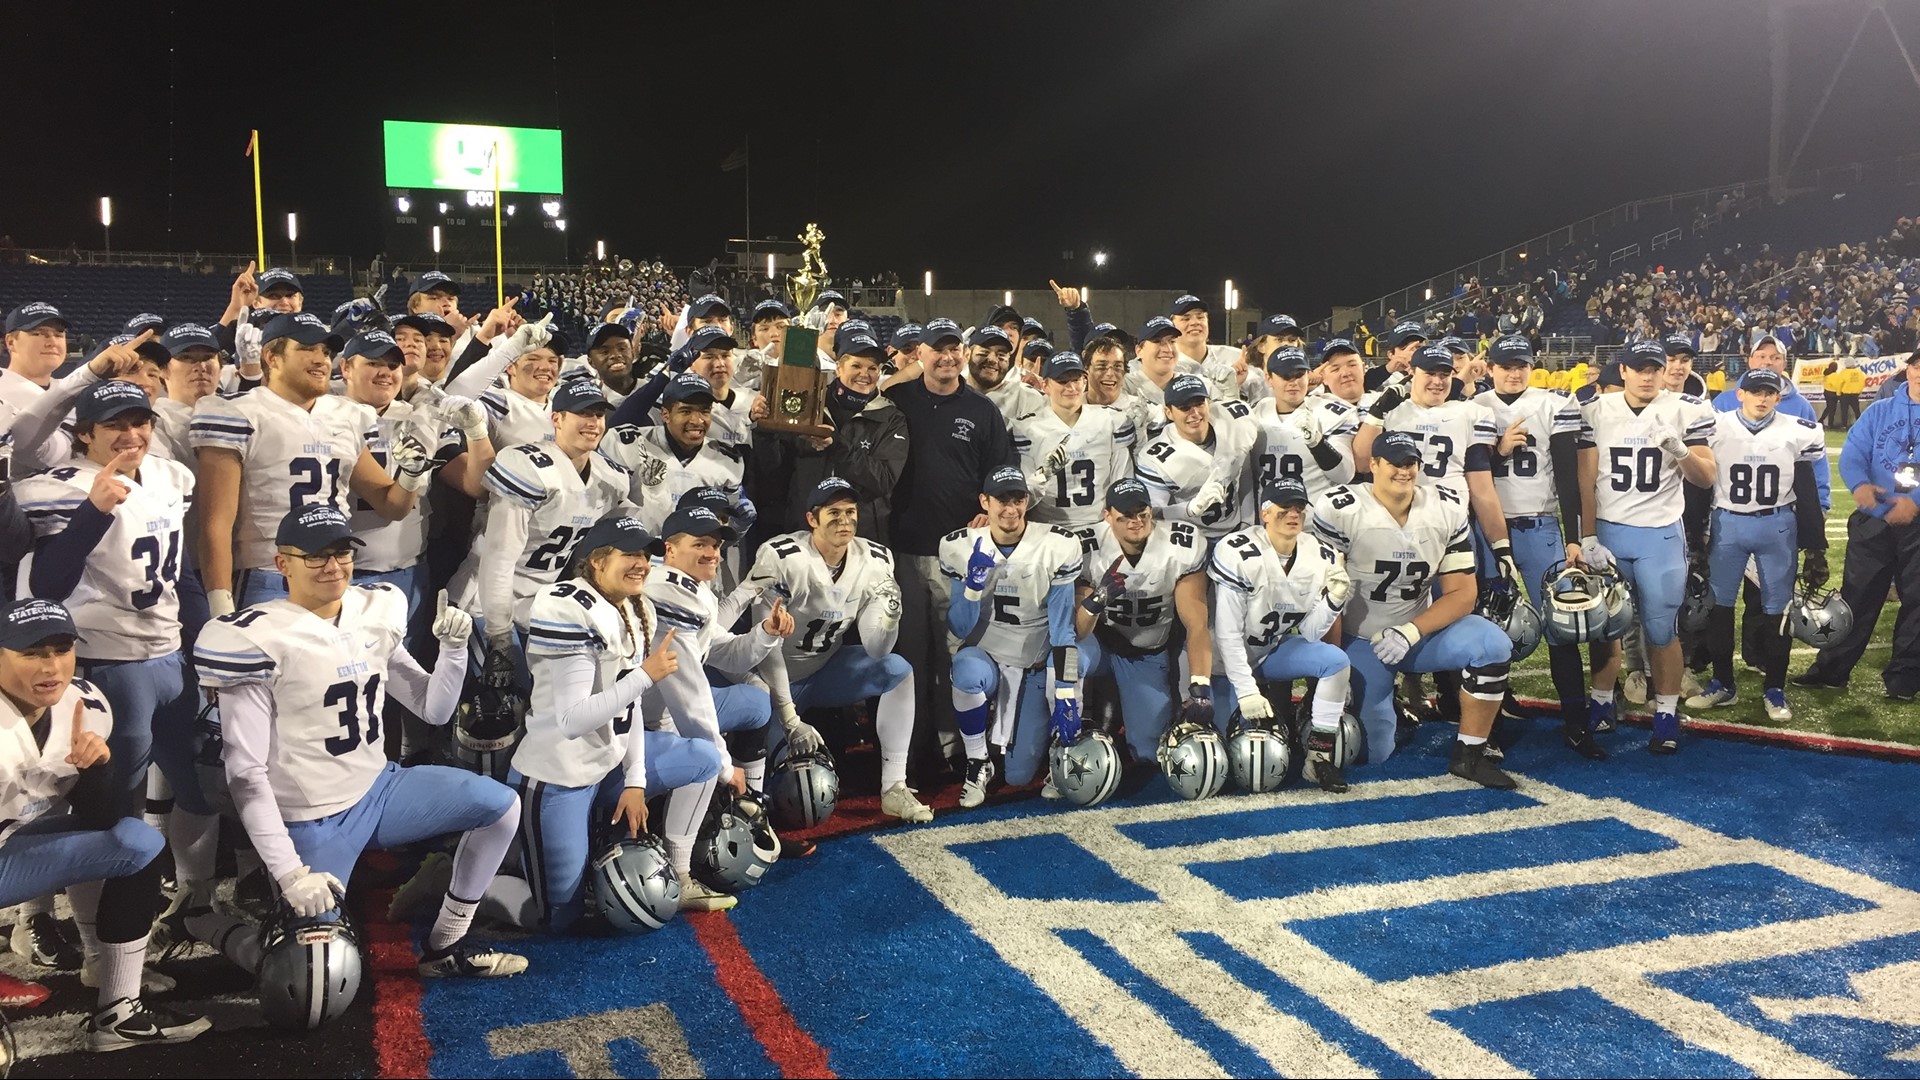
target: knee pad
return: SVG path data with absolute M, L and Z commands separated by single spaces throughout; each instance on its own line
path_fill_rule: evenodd
M 1462 687 L 1468 695 L 1477 699 L 1498 702 L 1504 699 L 1508 686 L 1510 664 L 1505 660 L 1496 663 L 1469 667 L 1462 671 Z
M 724 733 L 731 757 L 736 762 L 747 763 L 766 759 L 768 752 L 768 725 L 762 725 L 757 727 Z

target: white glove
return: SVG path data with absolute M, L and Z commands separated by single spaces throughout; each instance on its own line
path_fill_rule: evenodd
M 792 753 L 802 755 L 812 754 L 824 747 L 824 741 L 815 728 L 801 720 L 796 708 L 789 702 L 781 705 L 781 721 L 786 733 L 788 743 Z
M 1337 612 L 1342 610 L 1351 593 L 1351 581 L 1344 565 L 1344 559 L 1337 559 L 1328 572 L 1324 589 L 1326 598 L 1330 607 Z
M 250 377 L 257 373 L 261 364 L 262 344 L 262 337 L 260 329 L 253 326 L 243 313 L 235 326 L 235 345 L 234 354 L 237 367 Z M 252 369 L 251 375 L 246 369 Z
M 535 322 L 525 323 L 514 332 L 512 339 L 521 352 L 544 346 L 552 339 L 552 313 Z
M 443 589 L 438 593 L 436 615 L 432 627 L 433 636 L 447 649 L 466 649 L 474 624 L 472 616 L 457 607 L 449 607 L 447 590 Z
M 448 396 L 441 404 L 444 423 L 458 428 L 469 444 L 489 438 L 489 430 L 485 410 L 478 402 L 472 399 L 458 396 Z
M 879 605 L 880 615 L 878 629 L 884 632 L 896 630 L 900 625 L 902 610 L 902 597 L 897 581 L 890 576 L 882 576 L 877 578 L 867 595 L 867 602 Z
M 211 616 L 217 618 L 233 613 L 236 609 L 233 593 L 229 590 L 223 589 L 214 589 L 208 591 L 207 595 Z
M 646 487 L 654 487 L 660 485 L 666 478 L 668 469 L 665 461 L 656 457 L 648 456 L 640 466 L 638 475 L 642 485 Z
M 1612 568 L 1615 564 L 1613 553 L 1604 545 L 1598 541 L 1597 536 L 1590 535 L 1583 538 L 1581 542 L 1582 558 L 1591 569 L 1604 571 Z
M 395 469 L 395 481 L 406 491 L 418 495 L 429 485 L 437 464 L 420 441 L 411 435 L 404 435 L 393 441 L 390 453 Z
M 1249 721 L 1266 721 L 1272 719 L 1274 712 L 1272 706 L 1263 695 L 1257 693 L 1240 697 L 1239 702 L 1239 709 L 1243 719 Z
M 1409 622 L 1382 630 L 1371 639 L 1375 655 L 1383 665 L 1391 667 L 1402 661 L 1410 650 L 1421 639 L 1421 634 L 1413 624 Z
M 1287 416 L 1293 423 L 1309 450 L 1316 448 L 1324 441 L 1325 434 L 1317 411 L 1308 407 L 1303 406 Z
M 1656 444 L 1663 451 L 1670 461 L 1676 463 L 1686 459 L 1690 452 L 1681 435 L 1669 427 L 1663 425 L 1655 429 L 1657 440 Z
M 1226 490 L 1223 484 L 1214 478 L 1202 485 L 1188 505 L 1189 512 L 1197 515 L 1206 513 L 1219 505 L 1225 500 Z
M 1051 478 L 1065 468 L 1072 455 L 1063 437 L 1061 442 L 1041 463 L 1035 475 L 1043 481 Z
M 315 873 L 307 866 L 303 865 L 283 876 L 278 882 L 282 896 L 297 916 L 304 918 L 313 918 L 333 909 L 337 902 L 335 890 L 342 889 L 341 882 L 330 873 Z

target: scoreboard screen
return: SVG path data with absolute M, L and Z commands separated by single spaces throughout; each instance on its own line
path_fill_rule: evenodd
M 494 183 L 494 152 L 499 153 L 499 185 L 502 192 L 562 194 L 562 130 L 388 120 L 384 122 L 386 186 L 393 189 L 492 190 Z

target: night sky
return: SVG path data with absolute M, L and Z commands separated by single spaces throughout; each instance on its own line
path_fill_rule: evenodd
M 754 234 L 789 239 L 811 218 L 827 232 L 826 258 L 843 279 L 889 267 L 911 282 L 931 267 L 944 287 L 1040 287 L 1053 275 L 1092 285 L 1211 289 L 1232 276 L 1250 305 L 1315 317 L 1628 199 L 1764 176 L 1770 87 L 1766 14 L 1757 0 L 1063 3 L 630 4 L 624 14 L 572 14 L 564 4 L 413 4 L 409 16 L 349 4 L 252 6 L 253 14 L 156 4 L 130 14 L 48 3 L 10 22 L 6 58 L 11 143 L 0 230 L 22 246 L 99 246 L 98 196 L 114 196 L 116 250 L 252 250 L 248 128 L 262 129 L 269 235 L 290 209 L 301 212 L 301 251 L 368 257 L 381 246 L 383 117 L 564 128 L 569 229 L 577 254 L 595 238 L 622 254 L 703 263 L 744 230 L 742 175 L 717 166 L 751 134 Z M 1880 159 L 1920 149 L 1920 94 L 1876 15 L 1803 156 L 1803 166 Z M 1833 1 L 1792 15 L 1794 140 L 1865 8 Z M 1920 50 L 1920 4 L 1892 12 L 1911 49 Z M 1090 266 L 1095 248 L 1113 254 L 1105 272 Z M 1082 260 L 1063 276 L 1063 249 Z

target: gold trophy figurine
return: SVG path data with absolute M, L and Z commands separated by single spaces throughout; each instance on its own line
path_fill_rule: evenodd
M 787 330 L 774 380 L 767 390 L 769 414 L 755 425 L 762 430 L 816 438 L 828 438 L 835 431 L 825 412 L 827 373 L 818 365 L 819 331 L 807 327 L 798 319 Z M 802 269 L 790 276 L 789 291 L 796 306 L 804 313 L 811 307 L 827 271 L 819 250 L 824 237 L 816 223 L 809 223 L 799 238 L 804 245 Z

